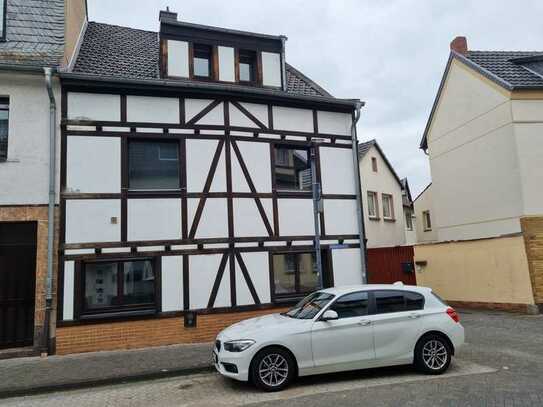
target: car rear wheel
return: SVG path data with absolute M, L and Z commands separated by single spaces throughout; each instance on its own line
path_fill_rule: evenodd
M 450 365 L 452 354 L 452 350 L 447 340 L 439 335 L 431 334 L 423 337 L 419 340 L 415 348 L 414 362 L 417 369 L 426 374 L 438 375 L 446 371 Z
M 289 352 L 281 348 L 275 347 L 271 347 L 263 350 L 256 355 L 251 365 L 251 378 L 253 383 L 259 388 L 266 391 L 278 391 L 284 389 L 293 379 L 295 371 L 295 363 Z

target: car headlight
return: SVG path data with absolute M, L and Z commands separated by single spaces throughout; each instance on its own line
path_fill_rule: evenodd
M 256 342 L 253 340 L 246 339 L 242 340 L 238 340 L 228 341 L 224 343 L 224 348 L 226 351 L 233 352 L 241 352 L 245 350 L 254 344 Z

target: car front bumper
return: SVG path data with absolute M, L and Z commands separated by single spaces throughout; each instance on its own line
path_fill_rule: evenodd
M 250 364 L 255 352 L 252 348 L 256 348 L 256 344 L 241 352 L 229 352 L 224 349 L 223 340 L 219 339 L 221 342 L 221 346 L 219 351 L 214 345 L 212 359 L 216 370 L 222 375 L 229 378 L 241 381 L 249 381 L 249 374 Z M 227 364 L 233 365 L 237 368 L 237 372 L 228 371 L 225 366 L 229 365 Z

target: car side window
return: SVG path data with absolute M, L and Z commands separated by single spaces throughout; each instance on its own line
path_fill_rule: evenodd
M 404 292 L 406 308 L 407 311 L 420 310 L 424 309 L 424 296 L 418 293 L 405 291 L 407 292 Z
M 336 311 L 338 314 L 339 319 L 343 318 L 347 318 L 368 315 L 369 299 L 368 292 L 356 292 L 354 293 L 347 294 L 337 299 L 335 303 L 331 305 L 330 309 Z
M 384 313 L 401 312 L 406 310 L 405 304 L 404 293 L 401 291 L 388 290 L 386 291 L 374 291 L 376 309 L 376 313 L 379 314 Z

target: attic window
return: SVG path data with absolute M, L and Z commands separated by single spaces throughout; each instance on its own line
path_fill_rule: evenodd
M 372 157 L 371 159 L 372 169 L 373 172 L 377 172 L 378 171 L 377 166 L 377 161 L 376 157 Z
M 212 50 L 210 45 L 194 44 L 194 56 L 193 61 L 194 77 L 211 78 L 212 54 Z
M 239 82 L 255 82 L 256 74 L 255 75 L 256 67 L 256 53 L 253 51 L 243 50 L 239 50 Z

